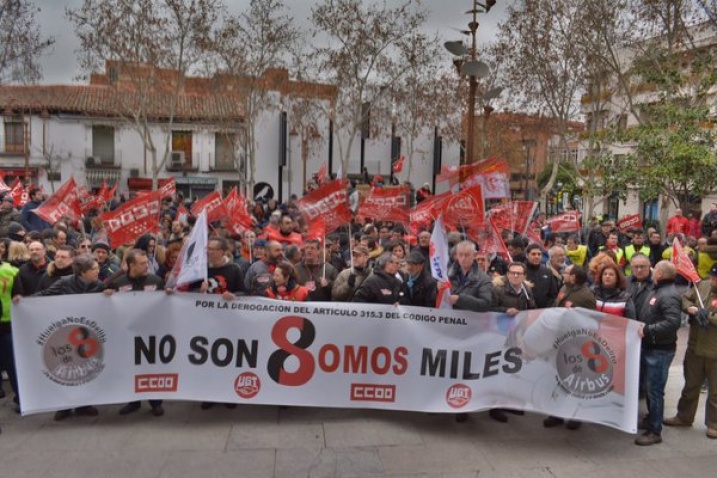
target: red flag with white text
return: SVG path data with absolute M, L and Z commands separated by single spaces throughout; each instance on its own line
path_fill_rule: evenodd
M 80 205 L 79 194 L 75 180 L 72 176 L 68 181 L 63 184 L 51 197 L 37 208 L 31 211 L 53 226 L 58 220 L 64 216 L 68 216 L 73 220 L 78 220 L 82 217 L 82 213 Z
M 26 204 L 29 199 L 29 193 L 23 186 L 20 180 L 16 178 L 10 187 L 10 194 L 14 200 L 14 206 L 17 208 L 21 208 Z
M 372 218 L 377 221 L 388 221 L 405 223 L 409 223 L 409 201 L 410 187 L 406 185 L 393 187 L 373 188 L 359 206 L 358 214 L 363 216 Z
M 678 239 L 675 237 L 673 244 L 672 257 L 672 263 L 677 267 L 677 273 L 681 275 L 690 282 L 698 283 L 701 279 L 697 272 L 693 263 L 689 256 L 684 250 Z
M 100 216 L 105 226 L 110 244 L 114 247 L 134 242 L 141 235 L 156 231 L 159 227 L 159 215 L 162 192 L 158 190 L 135 198 L 126 202 L 113 211 L 104 213 Z
M 405 156 L 401 156 L 399 159 L 392 164 L 392 170 L 394 174 L 397 174 L 402 172 L 404 164 L 406 159 Z
M 224 206 L 227 212 L 227 216 L 225 224 L 226 228 L 235 235 L 242 235 L 252 228 L 253 220 L 251 216 L 248 212 L 245 198 L 239 195 L 236 187 L 234 187 L 224 200 Z
M 485 222 L 485 218 L 484 201 L 481 186 L 475 185 L 450 196 L 441 203 L 440 209 L 446 225 L 465 229 Z
M 341 226 L 351 221 L 351 211 L 349 207 L 348 196 L 348 179 L 343 179 L 330 182 L 306 195 L 296 202 L 297 207 L 307 223 L 312 223 L 318 216 L 323 216 L 326 226 L 326 233 L 329 234 Z
M 196 217 L 198 217 L 202 210 L 207 210 L 207 219 L 208 223 L 220 220 L 228 216 L 228 213 L 224 203 L 220 192 L 215 190 L 203 198 L 199 199 L 192 205 L 191 210 L 192 214 Z
M 569 211 L 557 216 L 552 217 L 546 221 L 550 226 L 550 231 L 553 233 L 567 233 L 580 231 L 580 214 L 576 211 Z

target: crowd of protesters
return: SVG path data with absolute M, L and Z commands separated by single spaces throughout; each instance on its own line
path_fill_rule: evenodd
M 618 231 L 614 221 L 590 222 L 580 233 L 552 234 L 542 214 L 530 223 L 533 238 L 502 231 L 509 257 L 484 251 L 460 231 L 449 231 L 446 238 L 451 249 L 448 276 L 451 288 L 445 299 L 456 309 L 478 312 L 494 311 L 513 316 L 522 310 L 552 307 L 584 307 L 640 321 L 642 341 L 641 388 L 646 398 L 648 413 L 639 425 L 646 431 L 635 440 L 640 446 L 661 443 L 662 425 L 690 426 L 694 420 L 701 387 L 709 386 L 706 411 L 707 437 L 717 438 L 717 204 L 705 216 L 698 238 L 690 234 L 690 224 L 679 212 L 669 221 L 666 238 L 657 229 Z M 242 296 L 261 296 L 277 300 L 365 302 L 435 307 L 440 285 L 432 276 L 429 265 L 431 230 L 410 231 L 403 224 L 377 223 L 360 217 L 324 238 L 307 238 L 307 229 L 293 197 L 283 205 L 272 199 L 250 205 L 254 226 L 239 237 L 230 234 L 220 221 L 212 224 L 208 248 L 208 279 L 178 289 L 220 295 L 227 301 Z M 195 219 L 177 213 L 184 200 L 181 193 L 162 201 L 160 229 L 156 234 L 146 234 L 127 244 L 111 245 L 96 214 L 91 214 L 80 224 L 67 219 L 50 225 L 31 212 L 43 202 L 42 194 L 35 189 L 21 212 L 15 209 L 9 195 L 0 200 L 0 278 L 3 282 L 0 330 L 0 366 L 7 374 L 17 408 L 20 403 L 12 349 L 11 325 L 11 304 L 30 296 L 138 291 L 163 291 Z M 686 382 L 675 417 L 664 419 L 664 391 L 669 367 L 674 355 L 683 313 L 690 320 L 690 333 L 684 369 Z M 678 275 L 670 260 L 673 240 L 679 239 L 704 280 L 696 290 Z M 72 410 L 57 411 L 54 417 L 58 422 L 74 415 L 97 416 L 98 410 L 90 405 Z M 489 416 L 500 422 L 508 422 L 507 409 L 493 409 Z M 123 406 L 118 412 L 123 416 L 141 409 L 140 401 Z M 151 413 L 158 417 L 165 413 L 161 401 L 150 401 Z M 546 417 L 545 428 L 565 423 L 559 417 Z M 427 184 L 417 192 L 420 201 L 431 195 Z M 567 429 L 579 429 L 580 422 L 567 420 Z M 209 409 L 216 404 L 203 402 L 200 408 Z M 2 398 L 9 391 L 0 383 Z M 456 420 L 463 421 L 468 417 L 461 413 Z

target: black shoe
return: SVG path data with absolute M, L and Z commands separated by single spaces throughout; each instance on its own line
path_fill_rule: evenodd
M 152 415 L 156 417 L 160 417 L 164 415 L 165 412 L 163 407 L 161 404 L 156 406 L 152 407 L 151 411 Z
M 123 416 L 126 415 L 133 413 L 139 410 L 141 406 L 139 402 L 132 402 L 122 407 L 119 411 L 119 415 Z
M 550 428 L 558 426 L 563 424 L 564 422 L 565 421 L 561 418 L 552 416 L 549 416 L 543 420 L 543 426 L 547 428 Z
M 75 415 L 78 416 L 96 417 L 99 414 L 98 409 L 92 406 L 85 406 L 75 409 Z
M 224 406 L 228 409 L 235 409 L 237 408 L 237 404 L 233 403 L 224 403 Z
M 566 426 L 567 429 L 571 430 L 575 430 L 579 429 L 582 425 L 582 422 L 574 420 L 568 420 Z
M 641 446 L 649 446 L 661 443 L 662 441 L 661 435 L 656 434 L 648 431 L 643 434 L 635 439 L 635 444 Z
M 500 409 L 493 409 L 489 410 L 489 416 L 494 420 L 501 423 L 506 423 L 508 422 L 508 418 L 504 411 Z
M 57 411 L 54 415 L 54 421 L 62 421 L 70 417 L 72 413 L 72 412 L 71 408 L 67 410 L 61 410 Z
M 507 409 L 502 409 L 503 412 L 508 413 L 515 414 L 513 415 L 523 416 L 525 415 L 525 411 L 521 410 Z
M 216 404 L 213 402 L 202 402 L 200 406 L 201 410 L 207 410 L 213 407 Z
M 455 421 L 458 423 L 465 423 L 468 419 L 468 414 L 464 413 L 460 413 L 455 415 Z

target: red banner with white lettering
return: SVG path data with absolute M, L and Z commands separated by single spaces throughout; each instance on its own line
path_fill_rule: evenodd
M 553 233 L 567 233 L 580 231 L 581 228 L 580 223 L 580 216 L 578 212 L 574 211 L 570 211 L 558 216 L 554 216 L 546 221 L 550 226 L 550 231 Z
M 172 176 L 169 181 L 158 189 L 161 193 L 161 199 L 170 198 L 175 195 L 176 191 L 176 182 Z M 115 187 L 116 189 L 116 184 Z
M 297 207 L 307 223 L 308 224 L 312 223 L 317 217 L 323 216 L 326 226 L 326 233 L 329 234 L 339 227 L 351 221 L 351 213 L 348 201 L 348 179 L 343 179 L 330 182 L 306 195 L 296 202 Z
M 157 231 L 159 224 L 159 216 L 162 191 L 158 190 L 135 198 L 126 202 L 113 211 L 104 213 L 100 216 L 105 226 L 110 243 L 114 247 L 134 242 L 140 236 L 146 233 Z
M 218 191 L 214 191 L 203 198 L 196 201 L 191 208 L 191 213 L 196 217 L 198 217 L 202 210 L 206 209 L 207 213 L 207 222 L 209 223 L 220 220 L 228 216 L 228 212 L 226 208 L 220 192 Z
M 428 229 L 433 221 L 435 221 L 440 213 L 440 205 L 450 197 L 451 193 L 443 193 L 443 194 L 429 198 L 420 203 L 410 211 L 410 226 L 412 231 L 417 234 L 422 229 Z
M 75 180 L 72 176 L 68 181 L 63 184 L 50 198 L 37 208 L 32 211 L 48 223 L 53 225 L 64 216 L 67 216 L 74 220 L 80 219 L 82 215 L 79 198 L 79 194 Z
M 642 223 L 642 219 L 637 213 L 632 215 L 628 215 L 617 221 L 617 225 L 620 231 L 624 233 L 630 228 L 637 229 L 642 229 L 643 225 Z
M 377 221 L 388 221 L 405 223 L 409 223 L 409 200 L 410 188 L 407 184 L 402 186 L 379 188 L 373 188 L 361 204 L 358 211 L 359 215 L 372 218 Z

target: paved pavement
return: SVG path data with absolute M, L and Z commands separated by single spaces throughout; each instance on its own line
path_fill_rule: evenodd
M 543 429 L 541 415 L 511 416 L 508 424 L 496 423 L 484 413 L 474 414 L 466 424 L 456 424 L 452 416 L 393 412 L 263 406 L 242 406 L 232 411 L 219 407 L 203 412 L 197 403 L 182 402 L 166 403 L 166 416 L 158 418 L 151 416 L 146 403 L 139 412 L 123 418 L 116 415 L 120 406 L 101 407 L 98 418 L 72 418 L 57 424 L 49 413 L 22 418 L 13 412 L 9 398 L 0 401 L 0 478 L 99 477 L 165 478 L 184 477 L 474 477 L 634 477 L 708 477 L 717 474 L 717 441 L 705 437 L 703 402 L 693 429 L 664 429 L 662 445 L 644 448 L 633 445 L 633 436 L 605 427 L 587 424 L 581 430 Z M 680 364 L 685 335 L 683 330 L 680 350 L 671 370 L 666 397 L 666 414 L 673 415 L 683 382 Z

